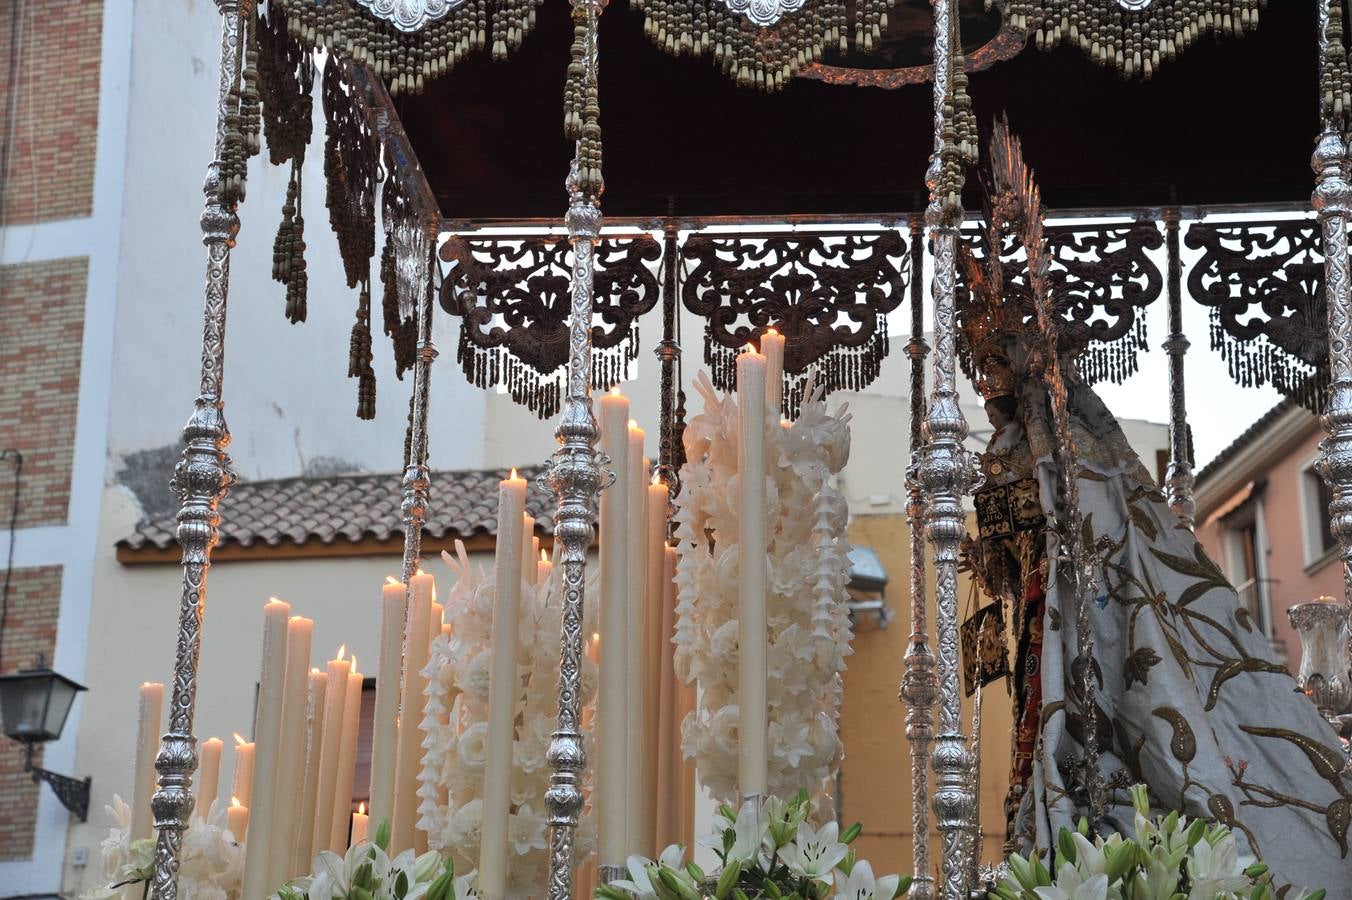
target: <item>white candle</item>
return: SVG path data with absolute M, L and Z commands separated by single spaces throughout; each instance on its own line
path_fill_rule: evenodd
M 201 746 L 197 795 L 196 800 L 196 813 L 205 820 L 209 817 L 211 808 L 217 797 L 219 789 L 220 771 L 223 743 L 221 739 L 213 737 L 204 741 Z
M 393 817 L 391 831 L 391 853 L 395 854 L 417 846 L 417 776 L 421 766 L 423 732 L 420 726 L 423 717 L 425 677 L 421 674 L 428 657 L 427 636 L 433 602 L 434 580 L 431 575 L 419 571 L 410 579 L 408 613 L 406 620 L 398 740 Z
M 509 841 L 510 787 L 513 757 L 514 724 L 519 688 L 517 665 L 518 626 L 523 570 L 523 548 L 531 546 L 522 536 L 526 482 L 513 471 L 511 478 L 500 482 L 495 564 L 496 599 L 492 617 L 488 733 L 483 795 L 483 811 L 479 868 L 479 895 L 487 900 L 506 900 Z
M 536 521 L 534 517 L 523 512 L 523 521 L 521 557 L 523 564 L 522 576 L 526 583 L 532 586 L 536 584 L 536 571 L 534 566 L 530 565 L 537 556 L 535 544 L 534 532 Z
M 359 804 L 358 810 L 352 813 L 351 824 L 351 845 L 355 846 L 367 840 L 369 817 L 366 813 L 366 805 L 364 802 Z
M 661 611 L 661 626 L 655 631 L 659 642 L 654 658 L 658 661 L 656 694 L 659 711 L 656 735 L 657 784 L 655 818 L 656 825 L 655 844 L 659 846 L 688 842 L 679 825 L 681 756 L 678 736 L 681 724 L 677 695 L 678 685 L 674 670 L 674 656 L 671 642 L 676 620 L 676 596 L 674 580 L 677 554 L 675 548 L 664 545 L 661 584 L 662 593 L 657 606 Z
M 761 337 L 761 352 L 765 357 L 765 381 L 766 405 L 778 420 L 782 405 L 785 337 L 772 328 Z
M 139 694 L 138 724 L 131 811 L 132 817 L 130 836 L 132 841 L 153 837 L 152 799 L 157 781 L 154 763 L 159 747 L 161 731 L 161 718 L 164 690 L 164 684 L 147 682 L 140 685 Z
M 601 571 L 600 608 L 600 635 L 607 655 L 601 667 L 596 727 L 599 752 L 597 768 L 598 864 L 623 867 L 628 855 L 625 816 L 625 793 L 627 789 L 627 705 L 625 645 L 628 613 L 625 597 L 628 586 L 627 531 L 629 477 L 627 425 L 630 401 L 616 392 L 600 397 L 600 441 L 615 478 L 613 484 L 601 493 L 599 563 Z
M 297 616 L 288 621 L 287 665 L 284 684 L 283 708 L 277 784 L 276 823 L 270 856 L 271 880 L 275 886 L 303 873 L 295 869 L 301 828 L 299 824 L 306 755 L 308 688 L 313 620 Z
M 536 584 L 548 583 L 552 573 L 552 563 L 544 551 L 540 550 L 538 554 L 538 562 L 535 563 L 536 575 Z
M 767 729 L 768 634 L 766 600 L 768 578 L 765 487 L 766 359 L 751 349 L 738 357 L 737 365 L 740 430 L 738 449 L 739 499 L 739 661 L 738 684 L 739 728 L 739 787 L 742 797 L 765 794 L 768 788 Z
M 348 847 L 348 827 L 355 773 L 356 752 L 360 721 L 360 712 L 364 677 L 356 668 L 356 659 L 354 655 L 352 670 L 347 677 L 343 723 L 343 731 L 339 752 L 333 814 L 328 844 L 329 849 L 341 856 Z
M 624 647 L 625 654 L 627 703 L 626 782 L 626 828 L 628 853 L 651 857 L 655 854 L 647 845 L 647 830 L 644 815 L 643 774 L 646 752 L 644 728 L 646 720 L 645 674 L 647 614 L 644 600 L 647 584 L 646 547 L 646 514 L 649 465 L 643 455 L 644 431 L 631 421 L 628 427 L 628 477 L 629 483 L 627 535 L 628 578 L 625 598 L 628 609 Z
M 247 806 L 242 805 L 238 797 L 232 796 L 230 804 L 227 810 L 227 827 L 234 837 L 237 844 L 245 840 L 249 811 Z
M 373 720 L 370 786 L 370 815 L 377 823 L 392 822 L 397 752 L 397 725 L 400 699 L 403 632 L 406 616 L 404 583 L 388 577 L 381 593 L 381 634 Z
M 339 762 L 343 732 L 343 723 L 346 707 L 346 690 L 352 663 L 344 658 L 347 649 L 344 645 L 339 648 L 338 655 L 327 663 L 327 670 L 316 804 L 313 833 L 313 851 L 329 849 L 329 840 L 332 830 L 332 821 L 335 814 Z M 345 819 L 347 803 L 340 808 Z
M 664 620 L 663 611 L 667 519 L 669 492 L 666 485 L 655 474 L 647 487 L 647 510 L 645 544 L 646 572 L 647 576 L 643 599 L 646 620 L 643 638 L 644 658 L 644 678 L 641 686 L 644 696 L 644 752 L 642 760 L 643 835 L 645 839 L 644 853 L 653 854 L 660 850 L 656 836 L 657 793 L 670 789 L 660 785 L 658 764 L 659 746 L 659 719 L 662 709 L 659 685 L 661 676 L 664 651 L 662 636 Z
M 252 781 L 253 759 L 255 743 L 246 741 L 239 733 L 234 733 L 233 737 L 235 742 L 234 759 L 234 766 L 231 789 L 232 801 L 237 798 L 246 810 L 249 804 Z
M 320 774 L 327 678 L 327 673 L 316 668 L 310 670 L 307 703 L 307 732 L 303 790 L 300 810 L 299 837 L 296 850 L 296 864 L 298 872 L 307 873 L 312 869 L 311 863 L 317 850 L 314 831 Z
M 283 838 L 274 830 L 274 813 L 277 798 L 282 719 L 290 606 L 274 598 L 266 604 L 262 652 L 262 661 L 255 724 L 255 748 L 250 796 L 251 800 L 246 845 L 254 850 L 246 853 L 241 895 L 248 898 L 264 897 L 277 886 L 272 880 L 271 856 L 274 844 Z

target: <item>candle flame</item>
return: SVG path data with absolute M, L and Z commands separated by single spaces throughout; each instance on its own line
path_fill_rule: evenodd
M 366 809 L 364 801 L 359 803 L 358 814 L 365 815 Z
M 400 584 L 399 580 L 392 576 L 386 576 L 386 584 Z
M 610 390 L 611 396 L 621 396 L 619 384 L 612 386 Z
M 233 737 L 237 746 L 241 746 L 248 743 L 244 737 L 237 732 L 234 732 Z
M 600 640 L 600 636 L 598 632 L 594 632 L 592 636 L 592 640 L 594 644 L 599 644 Z
M 351 674 L 359 674 L 358 672 L 357 659 L 354 652 L 351 657 Z
M 766 333 L 767 335 L 778 336 L 778 331 L 774 327 L 770 327 Z
M 628 423 L 628 428 L 632 430 L 637 430 L 639 426 L 636 420 L 631 418 Z
M 549 558 L 545 550 L 541 548 L 540 553 L 540 562 L 548 562 Z
M 346 645 L 345 643 L 340 646 L 334 661 L 339 661 L 343 660 L 346 654 Z
M 326 674 L 317 667 L 312 667 L 311 672 L 312 675 Z
M 650 485 L 662 485 L 662 480 L 658 471 L 654 471 L 651 478 Z
M 509 480 L 518 480 L 518 473 L 517 468 L 513 467 L 509 476 Z
M 757 349 L 753 343 L 749 342 L 744 346 L 744 351 L 752 354 L 757 353 Z
M 242 806 L 241 802 L 237 796 L 232 796 L 230 801 L 230 805 L 237 808 Z

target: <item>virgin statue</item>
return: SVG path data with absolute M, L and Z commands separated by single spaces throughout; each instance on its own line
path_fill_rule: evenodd
M 1100 398 L 1075 372 L 1076 339 L 1069 322 L 1057 314 L 1042 249 L 1040 203 L 1014 142 L 1001 125 L 992 141 L 987 230 L 981 254 L 965 247 L 958 314 L 963 362 L 983 397 L 994 432 L 980 461 L 985 483 L 974 493 L 979 535 L 964 545 L 966 560 L 984 595 L 1004 606 L 1015 649 L 1013 672 L 1016 728 L 1006 809 L 1008 846 L 1023 853 L 1054 846 L 1058 830 L 1088 816 L 1102 832 L 1133 832 L 1128 786 L 1146 784 L 1154 807 L 1219 821 L 1233 828 L 1246 850 L 1271 865 L 1276 883 L 1327 889 L 1330 897 L 1352 897 L 1352 860 L 1347 859 L 1352 785 L 1338 737 L 1287 673 L 1220 570 L 1170 507 Z M 1007 271 L 1010 247 L 1027 256 L 1019 272 Z M 1079 641 L 1082 621 L 1092 641 Z

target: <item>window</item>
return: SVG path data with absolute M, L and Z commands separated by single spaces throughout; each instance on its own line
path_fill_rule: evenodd
M 1329 506 L 1332 500 L 1332 493 L 1312 462 L 1301 471 L 1301 501 L 1304 523 L 1305 563 L 1307 567 L 1324 559 L 1337 545 L 1330 528 Z
M 1247 609 L 1261 633 L 1271 635 L 1271 618 L 1269 608 L 1270 581 L 1267 568 L 1267 555 L 1268 549 L 1261 492 L 1256 490 L 1251 498 L 1223 519 L 1227 576 L 1235 588 L 1240 604 Z

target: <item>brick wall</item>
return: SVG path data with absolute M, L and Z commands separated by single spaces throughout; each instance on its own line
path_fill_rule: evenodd
M 59 566 L 13 570 L 4 629 L 0 634 L 0 673 L 8 673 L 33 666 L 39 653 L 50 663 L 54 650 L 62 571 Z M 0 743 L 0 861 L 27 859 L 32 855 L 38 787 L 23 770 L 23 752 L 17 743 L 3 739 Z M 39 753 L 35 764 L 41 765 Z
M 102 13 L 101 0 L 0 0 L 0 143 L 9 139 L 12 92 L 17 88 L 18 102 L 14 117 L 14 142 L 9 153 L 9 183 L 3 189 L 3 221 L 12 224 L 89 216 L 91 211 L 97 126 Z M 11 58 L 20 59 L 19 70 L 11 85 Z
M 87 259 L 78 258 L 0 267 L 0 383 L 0 448 L 16 448 L 24 455 L 18 527 L 63 523 L 66 519 L 73 456 L 87 270 Z M 13 470 L 9 461 L 0 464 L 0 528 L 7 528 Z

